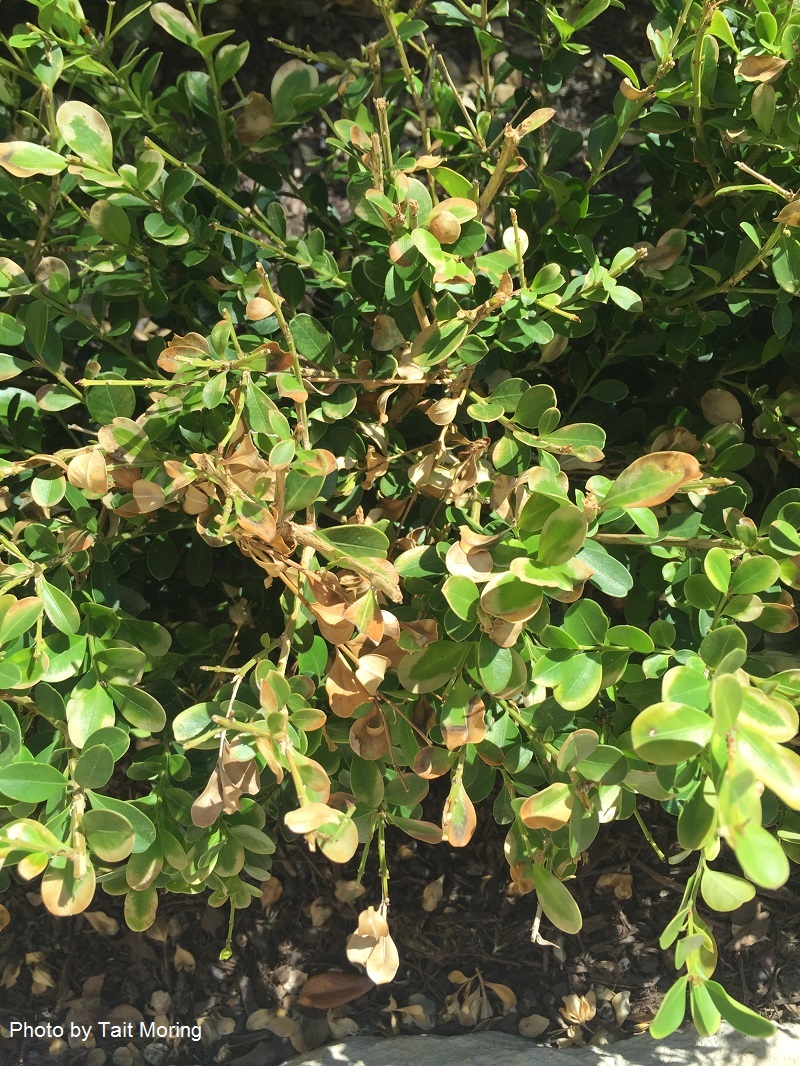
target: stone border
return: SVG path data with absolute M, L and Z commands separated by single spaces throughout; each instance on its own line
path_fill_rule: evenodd
M 590 1066 L 800 1066 L 800 1022 L 780 1026 L 774 1038 L 763 1040 L 745 1036 L 724 1024 L 714 1037 L 701 1037 L 691 1028 L 684 1029 L 661 1041 L 654 1040 L 646 1034 L 601 1047 L 558 1049 L 510 1034 L 488 1031 L 449 1037 L 422 1035 L 390 1038 L 357 1036 L 345 1042 L 325 1046 L 288 1061 L 284 1066 L 574 1066 L 586 1064 Z

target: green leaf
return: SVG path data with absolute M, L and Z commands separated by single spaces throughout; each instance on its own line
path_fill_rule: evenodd
M 503 692 L 511 680 L 514 670 L 514 659 L 512 649 L 500 647 L 483 634 L 478 649 L 478 675 L 487 692 L 493 695 L 497 695 Z
M 73 776 L 75 781 L 83 788 L 96 788 L 101 787 L 108 783 L 113 773 L 114 767 L 114 758 L 110 749 L 104 744 L 95 744 L 82 752 L 75 765 Z
M 777 582 L 780 574 L 780 568 L 777 561 L 767 556 L 753 556 L 743 561 L 733 573 L 730 584 L 730 590 L 732 594 L 741 595 L 748 595 L 760 593 L 769 588 Z
M 82 748 L 90 735 L 99 729 L 114 726 L 115 716 L 112 702 L 105 688 L 98 683 L 96 673 L 92 670 L 82 678 L 74 688 L 66 706 L 67 723 L 70 740 L 78 748 Z
M 609 786 L 619 784 L 629 776 L 629 766 L 628 761 L 624 753 L 614 746 L 606 744 L 599 744 L 589 756 L 584 758 L 572 768 L 586 780 Z
M 131 233 L 130 222 L 126 213 L 121 207 L 105 199 L 101 199 L 94 202 L 90 210 L 90 222 L 103 239 L 113 244 L 124 245 L 129 244 Z
M 42 578 L 39 587 L 45 613 L 52 624 L 63 633 L 70 635 L 76 633 L 80 627 L 81 621 L 80 614 L 70 598 L 58 588 Z
M 592 754 L 598 746 L 599 740 L 598 734 L 593 730 L 584 728 L 576 730 L 568 735 L 561 747 L 557 759 L 557 765 L 560 770 L 567 771 L 572 769 Z
M 560 706 L 569 711 L 581 710 L 593 701 L 599 690 L 602 677 L 602 667 L 598 657 L 558 650 L 547 653 L 539 659 L 532 671 L 532 680 L 554 689 L 553 696 Z
M 734 51 L 738 51 L 730 26 L 722 10 L 716 10 L 713 15 L 709 27 L 708 32 L 722 41 L 730 48 Z
M 101 426 L 105 426 L 112 422 L 115 418 L 122 417 L 128 418 L 134 413 L 136 405 L 136 397 L 133 388 L 128 385 L 98 385 L 87 388 L 87 395 L 86 406 L 93 419 Z
M 699 654 L 708 667 L 716 669 L 729 654 L 735 653 L 741 656 L 741 664 L 745 661 L 747 646 L 747 640 L 744 633 L 737 625 L 726 625 L 711 631 L 704 637 L 699 646 Z
M 592 647 L 605 643 L 608 631 L 608 619 L 600 605 L 593 600 L 587 599 L 582 599 L 568 607 L 563 620 L 563 630 L 580 645 Z
M 139 854 L 147 850 L 156 839 L 156 831 L 152 821 L 131 802 L 120 800 L 88 790 L 87 794 L 92 806 L 92 812 L 87 812 L 86 818 L 89 813 L 108 812 L 119 815 L 132 826 L 134 834 L 132 853 Z M 103 820 L 99 823 L 105 826 L 113 824 L 108 820 Z M 113 825 L 120 826 L 121 822 L 115 821 Z
M 157 733 L 162 731 L 166 724 L 166 713 L 160 702 L 144 690 L 131 686 L 120 685 L 109 686 L 108 690 L 117 708 L 125 719 L 136 729 L 145 730 L 150 733 Z
M 713 723 L 709 715 L 688 705 L 670 702 L 655 703 L 641 712 L 631 725 L 631 740 L 635 751 L 642 758 L 657 765 L 676 765 L 696 755 L 706 746 L 713 732 Z
M 716 590 L 722 593 L 726 593 L 730 585 L 731 575 L 731 561 L 729 556 L 721 547 L 713 547 L 706 554 L 703 564 L 706 575 Z
M 306 313 L 294 316 L 290 323 L 290 331 L 299 353 L 312 362 L 325 366 L 329 365 L 334 353 L 333 338 L 319 321 Z
M 724 1019 L 737 1030 L 747 1035 L 760 1038 L 769 1038 L 777 1031 L 775 1023 L 762 1017 L 731 997 L 720 984 L 712 980 L 705 980 L 705 987 L 711 999 Z
M 634 585 L 633 578 L 627 567 L 617 559 L 601 544 L 588 540 L 584 545 L 577 558 L 591 567 L 594 572 L 589 581 L 607 595 L 614 597 L 625 597 Z
M 370 761 L 354 756 L 350 766 L 350 782 L 351 790 L 356 799 L 371 809 L 377 809 L 381 805 L 384 795 L 384 783 L 382 769 L 374 761 Z
M 588 522 L 583 511 L 575 505 L 568 504 L 561 507 L 547 518 L 541 531 L 538 552 L 538 561 L 544 565 L 559 565 L 571 559 L 583 546 L 588 528 Z
M 703 984 L 691 984 L 690 989 L 690 1002 L 692 1019 L 698 1032 L 702 1036 L 711 1036 L 718 1032 L 721 1022 L 721 1017 L 706 988 Z
M 70 100 L 61 105 L 56 113 L 56 123 L 62 136 L 70 148 L 83 160 L 95 165 L 103 170 L 110 171 L 113 167 L 113 143 L 111 131 L 105 119 L 99 111 L 85 103 L 75 100 Z
M 601 509 L 657 506 L 669 500 L 685 483 L 698 479 L 701 475 L 700 465 L 696 459 L 687 453 L 666 451 L 647 454 L 636 460 L 619 475 L 601 502 Z
M 42 613 L 44 608 L 43 601 L 35 597 L 27 597 L 14 601 L 12 596 L 0 598 L 0 645 L 9 645 L 32 627 Z
M 770 262 L 774 277 L 780 287 L 785 291 L 793 295 L 800 295 L 800 240 L 794 235 L 788 236 L 784 233 L 778 240 Z
M 39 175 L 50 176 L 58 174 L 68 166 L 67 160 L 54 151 L 34 143 L 13 140 L 0 143 L 0 166 L 14 176 L 24 178 Z
M 538 429 L 540 420 L 546 410 L 557 407 L 557 400 L 555 392 L 551 385 L 537 384 L 527 389 L 520 397 L 514 413 L 514 419 L 519 425 L 532 430 Z
M 474 619 L 476 615 L 476 607 L 481 595 L 480 591 L 474 581 L 463 575 L 452 575 L 447 578 L 442 587 L 442 592 L 451 610 L 462 620 Z
M 414 339 L 411 346 L 411 357 L 421 367 L 430 367 L 442 362 L 456 352 L 467 336 L 469 329 L 468 323 L 460 319 L 444 323 L 435 322 L 421 330 Z
M 745 763 L 762 783 L 772 791 L 792 809 L 800 810 L 800 756 L 796 752 L 749 728 L 739 728 L 736 735 L 738 751 Z
M 462 664 L 467 649 L 462 645 L 448 641 L 435 641 L 419 651 L 408 654 L 402 659 L 397 669 L 398 678 L 406 690 L 417 694 L 435 691 L 450 681 Z
M 686 990 L 689 977 L 686 975 L 677 979 L 666 994 L 649 1028 L 650 1035 L 656 1039 L 662 1039 L 677 1030 L 683 1022 L 686 1009 Z
M 388 537 L 377 527 L 364 525 L 345 525 L 318 531 L 318 535 L 324 539 L 330 545 L 334 552 L 355 559 L 385 558 L 388 553 L 389 545 Z
M 193 705 L 178 714 L 172 722 L 173 735 L 177 743 L 183 744 L 216 727 L 212 719 L 212 715 L 219 715 L 224 713 L 222 706 L 218 703 L 208 701 Z
M 582 926 L 582 918 L 579 908 L 568 889 L 554 874 L 538 863 L 534 863 L 531 868 L 538 901 L 544 913 L 554 926 L 564 932 L 570 934 L 578 933 Z
M 730 841 L 735 851 L 737 859 L 746 877 L 760 887 L 770 890 L 776 890 L 787 882 L 790 872 L 789 861 L 779 841 L 761 825 L 749 824 L 744 833 L 738 833 Z
M 0 791 L 12 799 L 27 803 L 48 802 L 59 798 L 64 792 L 67 786 L 67 780 L 61 772 L 49 764 L 37 762 L 21 762 L 0 767 Z
M 151 5 L 149 13 L 154 22 L 173 38 L 196 49 L 200 34 L 186 14 L 167 3 L 159 2 Z
M 158 905 L 158 894 L 155 886 L 151 885 L 141 890 L 132 889 L 125 895 L 124 910 L 125 921 L 129 928 L 135 932 L 144 932 L 152 926 L 156 917 Z
M 755 897 L 755 889 L 751 883 L 741 878 L 719 871 L 714 870 L 706 866 L 703 872 L 701 882 L 701 893 L 705 902 L 714 910 L 721 912 L 732 911 Z

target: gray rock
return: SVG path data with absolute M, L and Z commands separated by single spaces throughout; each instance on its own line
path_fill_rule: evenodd
M 345 1042 L 329 1045 L 290 1060 L 285 1066 L 438 1066 L 800 1066 L 800 1024 L 794 1023 L 781 1027 L 772 1039 L 764 1040 L 743 1036 L 726 1025 L 713 1037 L 702 1038 L 692 1029 L 686 1029 L 658 1042 L 645 1034 L 602 1047 L 560 1049 L 542 1045 L 518 1036 L 490 1031 L 451 1037 L 423 1035 L 392 1038 L 357 1036 Z

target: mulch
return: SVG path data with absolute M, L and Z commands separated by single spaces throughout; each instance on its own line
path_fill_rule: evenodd
M 585 1043 L 611 1043 L 645 1029 L 675 975 L 671 952 L 658 948 L 659 935 L 676 910 L 692 864 L 667 865 L 660 860 L 632 820 L 604 826 L 570 886 L 585 920 L 577 936 L 563 936 L 543 918 L 538 935 L 553 946 L 530 942 L 536 895 L 513 895 L 502 849 L 504 830 L 484 816 L 469 848 L 420 844 L 398 834 L 386 838 L 391 875 L 389 927 L 401 959 L 396 979 L 331 1012 L 297 1004 L 307 976 L 330 972 L 357 973 L 345 955 L 360 909 L 380 901 L 380 883 L 374 854 L 364 876 L 365 895 L 353 903 L 336 898 L 336 882 L 355 880 L 358 861 L 337 867 L 299 842 L 281 843 L 273 861 L 272 903 L 237 912 L 231 958 L 221 961 L 229 910 L 210 908 L 200 896 L 162 896 L 157 923 L 147 934 L 126 931 L 120 897 L 96 896 L 89 915 L 55 920 L 43 909 L 34 883 L 16 885 L 3 897 L 12 920 L 0 936 L 0 1025 L 92 1023 L 96 1046 L 42 1038 L 0 1040 L 2 1066 L 186 1066 L 218 1062 L 238 1066 L 278 1066 L 300 1051 L 358 1032 L 365 1035 L 430 1032 L 441 1036 L 487 1028 L 517 1033 L 520 1019 L 536 1013 L 550 1022 L 540 1040 L 569 1042 L 563 996 L 597 993 L 597 1013 L 576 1031 Z M 764 893 L 732 914 L 702 912 L 720 947 L 716 976 L 734 996 L 777 1022 L 800 1019 L 800 895 L 790 886 Z M 455 970 L 509 987 L 518 1001 L 511 1012 L 490 994 L 491 1018 L 459 1020 L 451 1004 L 459 986 L 449 977 Z M 152 1022 L 189 1025 L 204 1017 L 202 1041 L 185 1038 L 101 1039 L 96 1022 L 110 1019 Z M 655 805 L 643 814 L 660 846 L 668 851 L 674 823 Z M 631 873 L 630 899 L 597 890 L 607 873 Z M 443 893 L 434 911 L 423 910 L 423 891 L 441 877 Z M 619 1025 L 609 995 L 628 991 L 630 1011 Z M 716 866 L 736 872 L 735 860 L 724 850 Z

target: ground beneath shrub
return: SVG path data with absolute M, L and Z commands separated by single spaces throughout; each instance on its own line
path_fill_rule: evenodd
M 346 957 L 346 945 L 362 908 L 379 902 L 380 891 L 374 854 L 364 877 L 365 894 L 355 902 L 344 902 L 342 882 L 354 881 L 358 862 L 336 867 L 298 842 L 279 846 L 265 900 L 237 914 L 232 958 L 220 961 L 229 914 L 193 897 L 163 896 L 156 925 L 146 934 L 132 934 L 124 927 L 121 898 L 98 895 L 89 914 L 57 921 L 45 912 L 33 885 L 16 887 L 4 897 L 11 921 L 0 937 L 0 1026 L 9 1031 L 11 1023 L 92 1025 L 96 1046 L 44 1038 L 0 1039 L 2 1066 L 102 1066 L 185 1066 L 218 1062 L 239 1066 L 276 1066 L 300 1051 L 352 1033 L 381 1034 L 427 1031 L 443 1035 L 489 1027 L 517 1033 L 520 1019 L 536 1013 L 549 1021 L 541 1040 L 565 1039 L 564 995 L 596 992 L 598 1011 L 578 1033 L 585 1042 L 621 1039 L 646 1027 L 675 975 L 671 953 L 659 950 L 658 937 L 676 909 L 691 866 L 663 864 L 632 820 L 604 827 L 570 887 L 583 912 L 584 928 L 575 937 L 563 937 L 543 919 L 539 935 L 556 948 L 530 942 L 536 896 L 512 896 L 501 846 L 505 831 L 487 819 L 467 849 L 425 845 L 398 835 L 388 840 L 391 881 L 390 927 L 402 960 L 396 979 L 331 1012 L 295 1003 L 307 976 L 335 971 L 356 974 Z M 729 916 L 703 912 L 721 948 L 717 976 L 743 1002 L 778 1021 L 800 1019 L 800 896 L 794 889 L 766 892 Z M 491 1017 L 458 1019 L 451 998 L 460 986 L 450 978 L 455 970 L 506 987 L 488 994 Z M 191 1025 L 203 1017 L 203 1038 L 126 1039 L 127 1032 L 139 1033 L 139 1021 Z M 674 822 L 653 809 L 655 841 L 667 849 Z M 630 1012 L 620 1025 L 607 995 L 628 992 Z M 103 1020 L 121 1026 L 101 1039 Z M 617 882 L 623 899 L 600 885 Z M 331 977 L 328 983 L 340 991 L 345 978 Z M 517 1006 L 509 1012 L 502 1002 L 514 996 Z

